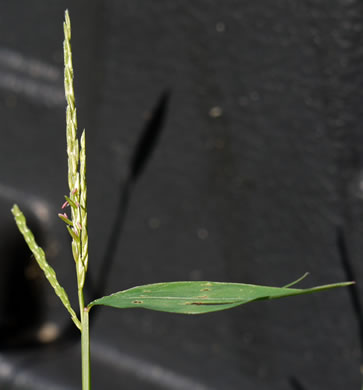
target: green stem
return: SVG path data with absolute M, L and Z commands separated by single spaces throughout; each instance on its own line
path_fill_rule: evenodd
M 81 334 L 81 344 L 82 366 L 82 390 L 91 390 L 90 373 L 90 349 L 89 326 L 89 309 L 86 307 L 84 307 L 84 302 L 83 293 L 80 289 L 79 294 L 79 300 L 81 315 L 81 323 L 82 327 Z

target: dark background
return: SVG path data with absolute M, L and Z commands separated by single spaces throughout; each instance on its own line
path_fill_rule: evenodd
M 356 0 L 192 1 L 170 0 L 148 1 L 50 1 L 2 1 L 0 16 L 0 110 L 1 124 L 0 163 L 0 331 L 0 389 L 80 389 L 80 345 L 63 331 L 68 326 L 67 315 L 51 289 L 38 274 L 10 215 L 11 204 L 16 201 L 29 217 L 61 281 L 76 306 L 74 270 L 64 226 L 56 217 L 67 191 L 65 141 L 65 103 L 63 95 L 62 25 L 64 9 L 70 9 L 79 128 L 87 128 L 89 201 L 90 277 L 95 281 L 100 274 L 112 231 L 118 240 L 105 292 L 109 293 L 145 283 L 173 280 L 214 280 L 282 286 L 308 271 L 312 274 L 301 287 L 355 279 L 358 283 L 355 289 L 341 289 L 314 295 L 253 304 L 225 312 L 191 317 L 137 310 L 119 311 L 105 308 L 96 314 L 91 331 L 93 379 L 95 389 L 291 390 L 360 389 L 362 259 L 363 245 L 363 144 L 362 131 L 363 41 L 362 3 Z M 135 179 L 129 174 L 142 163 L 142 156 L 146 159 Z M 140 149 L 140 139 L 146 134 L 148 142 Z

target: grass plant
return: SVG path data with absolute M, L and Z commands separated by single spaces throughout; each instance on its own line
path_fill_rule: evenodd
M 63 211 L 59 216 L 70 235 L 72 252 L 76 270 L 79 307 L 79 317 L 72 307 L 67 294 L 58 281 L 54 270 L 47 261 L 43 249 L 38 246 L 32 233 L 27 226 L 26 220 L 18 205 L 13 205 L 12 212 L 19 229 L 40 267 L 69 314 L 72 320 L 81 333 L 82 370 L 82 390 L 91 390 L 90 362 L 89 313 L 94 305 L 110 306 L 122 309 L 131 308 L 141 308 L 172 313 L 189 314 L 201 314 L 233 308 L 253 301 L 274 299 L 317 292 L 338 287 L 348 286 L 354 282 L 337 283 L 305 289 L 291 288 L 297 283 L 301 281 L 306 275 L 291 283 L 281 288 L 237 283 L 229 283 L 206 281 L 187 281 L 159 283 L 139 286 L 96 299 L 85 305 L 83 292 L 85 284 L 88 265 L 87 187 L 86 176 L 86 134 L 84 129 L 80 137 L 77 133 L 77 117 L 73 84 L 73 72 L 71 42 L 71 25 L 68 11 L 66 11 L 64 26 L 64 77 L 65 95 L 67 103 L 66 116 L 66 130 L 68 165 L 68 180 L 69 192 L 62 207 Z M 69 216 L 64 210 L 70 210 Z

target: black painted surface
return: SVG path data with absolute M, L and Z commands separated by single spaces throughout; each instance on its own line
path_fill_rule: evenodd
M 40 225 L 51 260 L 61 280 L 75 301 L 73 266 L 62 224 L 55 219 L 66 189 L 64 102 L 62 98 L 62 24 L 64 8 L 69 7 L 73 25 L 73 41 L 77 102 L 80 128 L 87 127 L 91 280 L 97 281 L 125 186 L 129 181 L 131 168 L 140 175 L 129 185 L 128 210 L 119 230 L 120 238 L 105 289 L 109 292 L 149 282 L 202 279 L 277 285 L 284 285 L 307 271 L 312 274 L 304 286 L 346 280 L 347 264 L 358 283 L 355 302 L 348 289 L 242 307 L 229 312 L 189 317 L 143 311 L 102 310 L 96 315 L 92 330 L 94 389 L 301 389 L 312 390 L 359 389 L 360 341 L 359 318 L 362 266 L 362 113 L 362 4 L 356 0 L 310 1 L 131 1 L 58 1 L 55 5 L 41 0 L 31 2 L 15 1 L 2 4 L 0 19 L 0 109 L 1 123 L 0 164 L 1 230 L 15 235 L 9 210 L 12 200 L 33 211 Z M 79 389 L 79 345 L 71 338 L 68 344 L 58 343 L 46 348 L 35 346 L 3 348 L 0 355 L 0 384 L 16 389 Z M 147 152 L 139 139 L 157 115 L 158 102 L 166 91 L 170 92 L 156 131 L 160 131 L 146 165 L 135 159 L 135 147 Z M 66 314 L 49 287 L 36 287 L 46 292 L 42 317 L 64 329 Z M 40 72 L 32 59 L 49 65 Z

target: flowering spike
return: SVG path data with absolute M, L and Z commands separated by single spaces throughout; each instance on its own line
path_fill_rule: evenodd
M 73 321 L 78 328 L 81 329 L 81 324 L 76 314 L 72 308 L 67 294 L 63 287 L 59 283 L 57 279 L 56 274 L 54 270 L 49 264 L 46 259 L 44 251 L 38 246 L 32 233 L 29 229 L 27 225 L 26 220 L 23 214 L 17 205 L 14 205 L 12 209 L 13 214 L 17 225 L 25 240 L 28 245 L 41 269 L 42 269 L 46 277 L 63 304 L 70 314 Z

